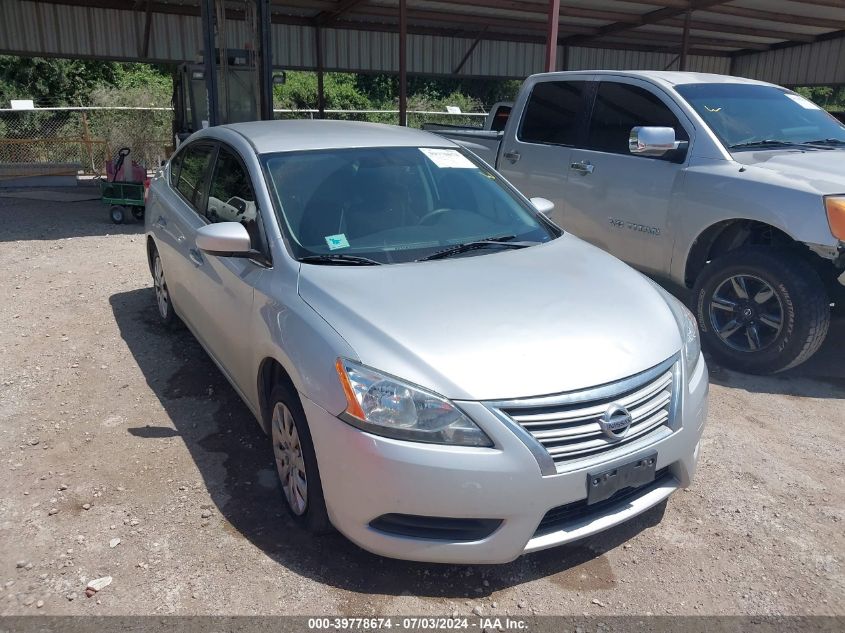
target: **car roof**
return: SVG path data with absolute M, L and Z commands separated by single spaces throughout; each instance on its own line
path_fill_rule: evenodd
M 633 77 L 665 85 L 672 86 L 686 84 L 719 83 L 752 84 L 770 86 L 775 85 L 769 83 L 742 77 L 708 73 L 671 71 L 627 70 L 587 70 L 556 73 L 545 73 L 540 76 L 565 75 L 599 75 Z
M 230 130 L 244 137 L 258 154 L 304 150 L 379 147 L 458 147 L 455 143 L 435 134 L 411 128 L 382 124 L 346 121 L 304 119 L 300 120 L 260 121 L 237 123 L 210 128 L 197 136 L 215 136 L 214 130 Z

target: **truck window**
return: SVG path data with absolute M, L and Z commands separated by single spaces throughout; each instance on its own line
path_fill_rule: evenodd
M 688 140 L 688 135 L 674 114 L 657 96 L 645 89 L 628 84 L 611 82 L 601 82 L 598 89 L 588 131 L 587 148 L 592 150 L 622 154 L 629 154 L 628 146 L 631 129 L 637 126 L 662 126 L 675 128 L 676 140 Z
M 584 98 L 587 82 L 581 81 L 551 81 L 538 83 L 534 87 L 529 98 L 519 132 L 519 140 L 531 143 L 562 145 L 573 145 L 577 142 L 584 110 Z
M 512 107 L 507 105 L 502 105 L 497 108 L 491 123 L 491 131 L 499 132 L 504 130 L 508 119 L 512 109 Z

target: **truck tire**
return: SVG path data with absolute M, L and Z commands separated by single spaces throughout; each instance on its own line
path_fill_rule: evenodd
M 703 346 L 720 365 L 746 373 L 771 374 L 790 369 L 808 360 L 821 346 L 828 332 L 830 321 L 830 301 L 824 285 L 815 270 L 799 256 L 789 251 L 763 247 L 749 247 L 732 251 L 714 260 L 706 266 L 695 283 L 692 296 L 693 308 L 698 320 Z

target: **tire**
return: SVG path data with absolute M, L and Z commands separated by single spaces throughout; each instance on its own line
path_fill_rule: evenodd
M 698 320 L 703 346 L 719 364 L 738 371 L 755 374 L 772 374 L 792 368 L 808 360 L 821 346 L 828 332 L 830 321 L 830 302 L 824 285 L 815 270 L 804 260 L 790 251 L 761 247 L 749 247 L 730 252 L 707 265 L 697 280 L 692 294 L 693 308 Z
M 132 216 L 139 222 L 144 220 L 144 213 L 145 211 L 144 207 L 136 206 L 131 208 Z
M 176 329 L 181 323 L 173 308 L 172 299 L 168 288 L 161 258 L 156 248 L 152 246 L 152 251 L 151 255 L 153 282 L 158 314 L 161 322 L 167 329 Z
M 292 388 L 278 383 L 270 394 L 271 436 L 273 451 L 286 508 L 292 519 L 301 527 L 314 534 L 326 534 L 333 531 L 326 508 L 316 456 L 310 432 L 300 400 Z
M 115 224 L 123 224 L 127 217 L 126 209 L 120 205 L 113 205 L 109 210 L 111 221 Z

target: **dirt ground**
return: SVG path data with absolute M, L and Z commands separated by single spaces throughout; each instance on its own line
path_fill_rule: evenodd
M 845 428 L 845 320 L 838 318 L 823 350 L 806 365 L 778 377 L 748 377 L 711 366 L 712 396 L 699 469 L 693 487 L 637 520 L 581 542 L 521 558 L 510 564 L 493 567 L 429 565 L 384 559 L 362 551 L 339 535 L 311 539 L 285 518 L 268 439 L 189 332 L 168 333 L 159 328 L 140 224 L 114 226 L 98 201 L 64 203 L 0 198 L 0 455 L 0 614 L 471 614 L 474 608 L 485 614 L 845 614 L 845 470 L 842 439 Z M 112 583 L 89 599 L 84 595 L 87 581 L 111 575 Z

